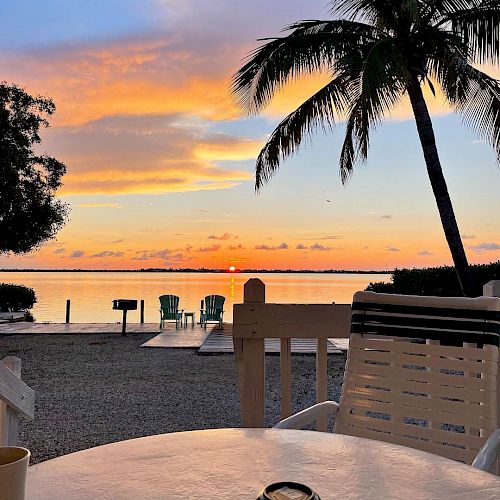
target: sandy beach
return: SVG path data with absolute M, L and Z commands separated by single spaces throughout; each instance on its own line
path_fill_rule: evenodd
M 33 463 L 91 447 L 126 439 L 156 434 L 197 429 L 233 427 L 240 427 L 239 403 L 236 380 L 234 356 L 230 354 L 212 355 L 198 355 L 194 349 L 150 349 L 137 347 L 152 336 L 147 334 L 131 334 L 124 338 L 117 335 L 98 334 L 94 335 L 20 335 L 0 337 L 0 358 L 11 354 L 22 359 L 23 378 L 36 392 L 35 422 L 22 421 L 20 428 L 20 445 L 31 449 Z M 297 411 L 315 402 L 315 356 L 293 355 L 293 408 Z M 279 356 L 267 355 L 266 360 L 267 379 L 266 398 L 266 425 L 270 426 L 279 420 Z M 329 360 L 329 397 L 337 399 L 340 392 L 345 355 L 330 355 Z

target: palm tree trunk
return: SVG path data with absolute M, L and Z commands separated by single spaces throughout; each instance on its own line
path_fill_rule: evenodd
M 416 78 L 413 84 L 408 87 L 408 91 L 425 160 L 430 181 L 436 201 L 442 224 L 458 277 L 464 296 L 473 296 L 477 295 L 458 227 L 444 176 L 442 170 L 438 153 L 432 124 L 425 100 L 419 83 Z

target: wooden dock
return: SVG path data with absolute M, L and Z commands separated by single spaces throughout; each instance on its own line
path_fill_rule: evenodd
M 26 313 L 22 312 L 0 312 L 0 324 L 5 323 L 9 323 L 21 321 L 24 321 L 26 317 Z
M 232 324 L 225 324 L 223 330 L 213 329 L 201 346 L 198 351 L 199 354 L 234 353 L 232 333 Z M 291 352 L 297 354 L 316 354 L 316 339 L 306 339 L 294 338 L 291 342 Z M 327 354 L 340 354 L 348 348 L 348 339 L 330 339 L 327 345 Z M 276 354 L 280 353 L 280 339 L 265 339 L 265 350 L 266 354 Z
M 176 329 L 174 325 L 167 324 L 169 325 L 157 335 L 144 343 L 139 347 L 154 348 L 193 348 L 197 349 L 201 347 L 209 335 L 210 333 L 210 328 L 205 329 L 198 325 L 183 327 Z M 156 332 L 159 331 L 157 326 Z

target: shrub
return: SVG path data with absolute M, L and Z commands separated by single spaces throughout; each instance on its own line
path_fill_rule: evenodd
M 2 312 L 27 310 L 33 307 L 37 300 L 33 289 L 25 286 L 12 284 L 0 283 L 0 311 Z
M 409 295 L 423 295 L 446 296 L 463 296 L 454 267 L 450 266 L 443 266 L 441 267 L 419 269 L 396 269 L 391 278 L 392 283 L 377 282 L 369 284 L 366 290 L 381 293 L 391 293 Z M 476 285 L 475 296 L 482 296 L 482 286 L 491 280 L 500 279 L 500 260 L 494 263 L 471 266 L 472 275 Z

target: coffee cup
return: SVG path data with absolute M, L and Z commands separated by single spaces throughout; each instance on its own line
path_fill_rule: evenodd
M 0 447 L 0 500 L 24 500 L 25 494 L 26 475 L 30 458 L 30 450 L 20 447 Z

